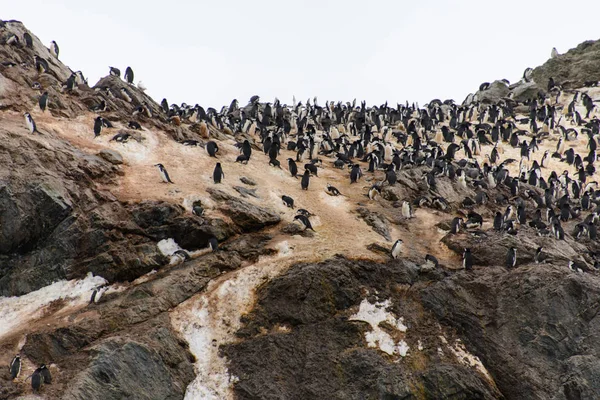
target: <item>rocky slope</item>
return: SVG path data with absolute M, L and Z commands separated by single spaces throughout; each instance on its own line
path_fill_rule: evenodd
M 92 88 L 78 78 L 73 90 L 63 86 L 74 74 L 17 20 L 0 23 L 0 160 L 5 167 L 0 173 L 0 364 L 8 365 L 16 353 L 23 358 L 23 372 L 13 381 L 5 368 L 0 373 L 0 398 L 95 399 L 366 399 L 584 399 L 600 397 L 598 319 L 600 307 L 600 280 L 594 268 L 597 240 L 572 234 L 591 210 L 562 222 L 564 241 L 543 235 L 527 224 L 518 225 L 518 235 L 493 230 L 494 215 L 521 200 L 530 221 L 536 209 L 534 194 L 544 197 L 544 189 L 523 181 L 515 195 L 507 184 L 482 190 L 475 163 L 460 167 L 473 174 L 465 185 L 441 172 L 433 190 L 423 177 L 432 172 L 430 161 L 404 160 L 394 185 L 381 185 L 381 195 L 370 200 L 367 190 L 387 177 L 384 167 L 367 173 L 368 163 L 356 160 L 366 172 L 357 184 L 350 184 L 348 170 L 333 167 L 334 154 L 317 156 L 323 161 L 306 192 L 287 170 L 285 160 L 297 154 L 283 145 L 279 155 L 283 169 L 271 166 L 261 143 L 258 120 L 248 129 L 220 123 L 226 112 L 212 114 L 212 119 L 171 114 L 137 88 L 110 74 Z M 599 89 L 582 87 L 584 82 L 598 80 L 599 69 L 577 67 L 573 60 L 593 60 L 596 45 L 588 42 L 533 71 L 533 82 L 526 88 L 496 82 L 480 92 L 470 107 L 473 126 L 489 104 L 510 103 L 514 114 L 506 116 L 523 138 L 539 137 L 539 148 L 531 157 L 538 161 L 546 149 L 554 153 L 561 134 L 545 124 L 534 136 L 527 120 L 529 101 L 542 92 L 549 76 L 564 84 L 556 105 L 567 127 L 570 86 L 600 99 Z M 409 122 L 391 113 L 385 115 L 389 150 L 405 155 L 418 139 Z M 483 226 L 448 233 L 449 220 L 475 211 L 484 218 Z M 41 363 L 48 365 L 54 380 L 34 393 L 27 378 Z M 567 147 L 587 156 L 585 126 L 572 124 L 579 136 L 567 135 Z M 420 137 L 442 144 L 441 128 L 453 124 L 447 117 L 430 130 L 419 130 Z M 577 171 L 559 158 L 549 158 L 542 174 L 549 180 L 550 171 Z M 254 152 L 248 164 L 235 163 L 241 142 L 248 139 Z M 351 124 L 333 124 L 355 141 L 350 127 L 360 124 L 360 112 L 347 112 Z M 311 211 L 312 232 L 294 220 L 297 207 Z M 519 148 L 500 141 L 503 159 L 521 159 Z M 461 254 L 466 246 L 472 250 L 475 269 L 463 271 Z M 517 269 L 504 268 L 507 249 L 517 247 Z M 398 237 L 405 241 L 401 258 L 390 260 L 390 248 Z M 94 138 L 94 121 L 100 115 L 113 125 Z M 226 177 L 221 185 L 212 182 L 214 163 L 221 162 Z M 22 113 L 30 112 L 41 134 L 29 134 Z M 472 158 L 483 165 L 493 146 L 484 144 Z M 156 164 L 165 164 L 174 184 L 161 183 Z M 319 140 L 329 124 L 322 115 L 313 118 Z M 216 161 L 204 148 L 210 139 L 220 146 Z M 288 142 L 298 140 L 302 128 L 293 120 Z M 37 104 L 40 94 L 49 92 L 48 109 L 43 113 Z M 587 274 L 569 270 L 568 260 L 584 263 Z M 545 264 L 533 263 L 537 247 L 544 246 Z M 468 204 L 484 190 L 490 199 L 482 204 Z M 285 207 L 280 196 L 294 197 L 296 210 Z M 47 71 L 35 67 L 35 55 L 48 61 Z M 512 176 L 519 176 L 519 162 L 505 165 Z M 333 184 L 343 195 L 330 196 L 325 185 Z M 191 212 L 199 199 L 205 211 L 202 216 Z M 413 204 L 412 216 L 403 214 L 403 201 Z M 454 105 L 438 103 L 442 113 L 451 114 Z M 467 158 L 466 150 L 459 149 L 454 165 Z M 437 257 L 439 265 L 424 262 L 426 253 Z M 217 239 L 220 251 L 210 251 L 209 240 Z M 111 140 L 117 134 L 130 135 L 126 142 Z M 104 101 L 107 109 L 98 113 L 91 110 Z M 199 146 L 183 146 L 183 140 L 195 140 Z M 95 303 L 89 301 L 94 289 L 100 289 Z M 31 35 L 31 47 L 24 40 L 25 32 Z M 417 116 L 419 127 L 428 121 Z M 131 129 L 133 119 L 142 129 Z M 119 94 L 128 91 L 131 102 Z

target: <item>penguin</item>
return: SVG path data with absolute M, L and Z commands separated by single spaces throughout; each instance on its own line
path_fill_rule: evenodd
M 24 40 L 27 48 L 33 48 L 33 39 L 31 35 L 27 32 L 26 31 L 23 35 Z
M 155 164 L 154 166 L 158 167 L 162 179 L 164 183 L 168 183 L 175 184 L 171 180 L 166 169 L 163 165 L 159 163 L 160 164 Z
M 386 176 L 385 181 L 387 181 L 390 186 L 394 186 L 397 180 L 396 172 L 392 169 L 390 169 L 386 172 Z
M 95 138 L 99 136 L 100 136 L 103 126 L 103 121 L 102 117 L 98 116 L 99 117 L 96 117 L 94 124 L 94 132 Z
M 247 164 L 249 160 L 249 159 L 246 155 L 242 154 L 238 156 L 235 161 L 236 163 L 238 162 L 242 164 Z
M 97 288 L 93 290 L 89 303 L 89 304 L 96 303 L 97 301 L 98 290 Z
M 546 261 L 546 255 L 542 253 L 543 247 L 539 246 L 541 247 L 538 247 L 534 256 L 534 261 L 536 264 L 543 263 Z
M 133 100 L 131 96 L 127 90 L 125 89 L 127 88 L 121 88 L 120 90 L 121 96 L 122 94 L 123 99 L 129 103 L 131 103 Z
M 301 180 L 301 186 L 302 190 L 308 190 L 308 188 L 310 181 L 310 174 L 309 170 L 305 170 Z
M 124 77 L 127 83 L 129 84 L 133 84 L 134 78 L 134 74 L 132 69 L 128 66 L 125 71 Z
M 361 169 L 359 164 L 354 164 L 352 167 L 350 174 L 350 183 L 356 183 L 361 176 L 362 174 Z
M 427 254 L 425 257 L 426 262 L 430 264 L 434 264 L 433 265 L 436 269 L 439 265 L 439 262 L 436 257 L 432 256 L 434 255 Z
M 393 259 L 397 259 L 401 253 L 402 252 L 402 248 L 403 242 L 401 239 L 397 239 L 393 245 L 391 251 L 391 255 Z
M 40 367 L 40 372 L 43 378 L 44 384 L 50 384 L 52 383 L 52 379 L 50 371 L 45 364 L 42 364 Z
M 48 101 L 48 93 L 46 90 L 40 97 L 38 101 L 39 106 L 42 112 L 45 112 L 46 107 L 47 109 Z
M 35 392 L 39 391 L 44 381 L 44 378 L 41 372 L 41 368 L 37 368 L 33 373 L 31 376 L 31 383 L 32 387 Z
M 285 195 L 282 195 L 282 200 L 284 205 L 288 207 L 293 209 L 294 207 L 294 202 L 293 198 L 290 197 Z
M 201 200 L 197 200 L 193 202 L 192 207 L 192 213 L 197 216 L 203 216 L 205 211 L 203 207 L 202 206 Z
M 56 42 L 55 41 L 51 41 L 49 51 L 50 49 L 50 52 L 54 57 L 58 59 L 59 53 L 59 48 Z
M 302 214 L 299 214 L 294 217 L 294 220 L 298 220 L 305 228 L 306 229 L 304 230 L 309 229 L 313 231 L 315 230 L 313 228 L 308 217 Z
M 453 234 L 458 234 L 463 223 L 463 219 L 459 217 L 455 217 L 452 221 L 451 224 L 451 228 L 450 232 Z
M 140 124 L 136 121 L 130 121 L 128 122 L 128 126 L 130 129 L 137 130 L 142 130 L 142 128 Z
M 119 69 L 114 67 L 109 67 L 110 69 L 109 73 L 110 75 L 120 77 L 121 73 Z
M 326 192 L 330 195 L 334 196 L 338 196 L 341 195 L 340 191 L 336 188 L 333 186 L 329 184 L 327 184 L 326 188 Z
M 298 209 L 297 212 L 298 215 L 303 215 L 307 217 L 308 218 L 315 215 L 305 209 Z
M 216 238 L 214 237 L 212 237 L 209 241 L 208 245 L 212 252 L 216 252 L 218 249 L 218 242 Z
M 24 116 L 26 124 L 31 134 L 35 133 L 36 132 L 40 134 L 41 134 L 37 129 L 35 122 L 31 116 L 27 111 L 25 114 L 24 112 Z
M 290 172 L 292 177 L 297 178 L 298 169 L 296 164 L 294 160 L 292 158 L 288 158 L 288 166 L 289 172 Z
M 221 163 L 219 162 L 217 162 L 213 174 L 213 179 L 215 184 L 219 184 L 224 177 L 224 173 L 221 167 Z
M 516 253 L 517 249 L 514 247 L 512 247 L 508 249 L 508 250 L 506 258 L 506 262 L 505 264 L 507 268 L 514 268 L 516 265 Z
M 471 271 L 473 268 L 473 260 L 471 252 L 471 250 L 467 248 L 464 249 L 463 258 L 463 268 L 468 271 Z
M 318 169 L 316 165 L 309 163 L 307 164 L 305 164 L 304 167 L 306 171 L 310 171 L 311 174 L 317 177 L 318 177 Z
M 368 196 L 370 200 L 375 200 L 377 196 L 381 196 L 381 192 L 378 186 L 376 185 L 374 185 L 369 189 Z
M 407 219 L 409 219 L 413 217 L 412 208 L 409 202 L 407 201 L 403 201 L 401 209 L 402 213 L 402 216 Z
M 206 145 L 206 149 L 210 157 L 216 157 L 216 154 L 219 150 L 218 145 L 213 141 L 209 141 Z
M 250 143 L 246 138 L 243 143 L 241 149 L 242 154 L 246 156 L 248 160 L 250 159 L 252 151 Z
M 12 380 L 16 379 L 19 375 L 21 371 L 21 359 L 19 355 L 16 355 L 11 362 L 9 367 L 10 375 Z

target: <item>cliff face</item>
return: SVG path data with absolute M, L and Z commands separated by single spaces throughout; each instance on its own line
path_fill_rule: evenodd
M 73 90 L 63 87 L 73 73 L 18 21 L 5 21 L 0 32 L 0 142 L 0 242 L 0 364 L 8 365 L 16 353 L 24 359 L 22 376 L 12 381 L 4 368 L 0 374 L 0 399 L 29 395 L 52 399 L 323 399 L 521 399 L 584 399 L 600 397 L 598 377 L 600 284 L 594 267 L 598 242 L 573 233 L 591 209 L 562 222 L 566 240 L 556 240 L 523 223 L 516 235 L 493 230 L 493 215 L 520 201 L 530 221 L 536 210 L 535 195 L 544 196 L 543 188 L 521 181 L 517 195 L 505 183 L 493 188 L 482 185 L 475 159 L 482 166 L 493 146 L 483 144 L 470 161 L 462 148 L 452 165 L 468 174 L 468 185 L 435 170 L 444 159 L 427 159 L 427 147 L 440 140 L 442 126 L 451 125 L 447 118 L 431 131 L 420 131 L 424 148 L 407 157 L 416 137 L 406 138 L 411 122 L 387 113 L 386 146 L 406 157 L 391 186 L 383 168 L 367 173 L 368 164 L 357 157 L 365 176 L 351 185 L 347 168 L 334 168 L 335 154 L 318 154 L 322 161 L 306 192 L 286 168 L 286 159 L 297 155 L 284 145 L 278 155 L 284 169 L 269 165 L 256 120 L 248 130 L 222 126 L 217 119 L 226 115 L 215 112 L 205 119 L 182 113 L 175 118 L 139 89 L 112 75 L 101 79 L 93 88 L 78 80 Z M 42 363 L 49 366 L 54 381 L 34 394 L 28 377 Z M 560 134 L 544 126 L 533 159 L 556 149 Z M 466 219 L 471 211 L 483 216 L 484 224 L 448 234 L 450 222 L 456 215 Z M 568 135 L 567 147 L 585 156 L 588 142 L 582 126 L 576 126 L 579 136 Z M 524 114 L 506 116 L 526 140 L 533 138 Z M 557 157 L 549 159 L 542 173 L 549 180 L 550 171 L 577 171 Z M 247 165 L 234 162 L 244 139 L 252 144 L 252 158 Z M 305 230 L 294 218 L 298 208 L 308 209 L 314 230 Z M 502 160 L 520 159 L 520 148 L 499 142 Z M 464 272 L 461 257 L 464 247 L 471 248 L 476 268 Z M 559 57 L 589 58 L 594 45 L 586 45 Z M 578 81 L 599 79 L 574 67 L 564 79 Z M 517 269 L 504 268 L 507 249 L 517 247 Z M 390 248 L 398 237 L 405 242 L 400 258 L 390 261 Z M 93 123 L 99 115 L 112 124 L 94 138 Z M 219 161 L 226 175 L 222 184 L 213 183 L 212 170 Z M 32 114 L 40 133 L 29 134 L 22 113 Z M 162 183 L 156 166 L 164 163 L 174 184 Z M 565 92 L 558 99 L 559 112 L 565 113 L 573 94 Z M 314 117 L 318 141 L 323 139 L 326 117 Z M 335 126 L 353 142 L 360 140 L 346 123 Z M 569 259 L 587 264 L 586 274 L 568 269 Z M 210 139 L 220 147 L 216 159 L 209 156 L 204 147 Z M 42 113 L 36 101 L 45 90 L 49 93 L 48 109 Z M 546 264 L 535 264 L 532 259 L 538 247 L 543 246 Z M 34 55 L 47 59 L 48 69 L 41 73 L 35 66 Z M 475 126 L 485 105 L 475 105 L 470 119 Z M 366 194 L 373 185 L 380 185 L 382 194 L 371 200 Z M 504 164 L 511 176 L 520 175 L 518 162 Z M 282 204 L 282 194 L 295 199 L 294 210 Z M 298 140 L 299 128 L 294 124 L 286 142 Z M 359 111 L 349 112 L 346 118 L 359 125 Z M 435 188 L 428 187 L 425 177 L 436 172 Z M 192 213 L 195 201 L 201 201 L 204 215 Z M 342 195 L 327 194 L 326 184 L 334 185 Z M 413 205 L 410 218 L 403 211 L 404 200 Z M 435 256 L 440 265 L 424 262 L 426 253 Z M 583 89 L 595 100 L 600 94 L 597 89 Z M 210 251 L 209 240 L 217 239 L 219 251 Z M 113 139 L 116 134 L 130 135 L 124 143 Z M 31 48 L 22 39 L 26 32 L 32 35 Z M 487 201 L 470 202 L 485 191 Z M 106 111 L 91 111 L 103 101 Z M 183 146 L 183 140 L 193 140 L 198 146 Z M 142 129 L 132 129 L 130 121 L 138 122 Z M 579 200 L 571 199 L 573 208 L 580 208 Z M 545 77 L 538 67 L 533 77 Z M 120 95 L 125 88 L 132 101 Z

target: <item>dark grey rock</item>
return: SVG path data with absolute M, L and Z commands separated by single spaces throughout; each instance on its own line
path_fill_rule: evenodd
M 221 211 L 232 219 L 232 220 L 243 232 L 251 232 L 259 230 L 265 227 L 279 223 L 281 220 L 280 216 L 274 211 L 264 207 L 260 207 L 236 197 L 232 196 L 221 190 L 208 187 L 207 191 L 214 200 L 218 201 L 218 206 Z
M 97 154 L 101 157 L 112 164 L 117 165 L 123 164 L 123 159 L 122 155 L 118 152 L 114 150 L 108 149 L 103 149 Z

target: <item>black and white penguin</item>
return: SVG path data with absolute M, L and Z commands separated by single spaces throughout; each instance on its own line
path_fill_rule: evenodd
M 248 160 L 250 159 L 252 151 L 250 143 L 248 140 L 244 140 L 243 144 L 242 142 L 241 150 L 242 154 L 246 156 Z
M 409 219 L 413 217 L 412 207 L 408 201 L 403 201 L 401 209 L 402 215 L 404 218 Z
M 155 164 L 154 166 L 158 167 L 162 179 L 164 183 L 169 183 L 173 184 L 175 182 L 172 182 L 166 169 L 163 165 L 159 163 L 160 164 Z
M 298 209 L 297 212 L 298 215 L 303 215 L 307 217 L 308 218 L 315 215 L 305 209 Z
M 134 78 L 134 74 L 132 68 L 128 66 L 125 71 L 124 77 L 127 83 L 129 84 L 133 84 Z
M 242 164 L 247 164 L 249 160 L 249 158 L 244 154 L 238 155 L 235 161 L 236 163 L 238 162 Z
M 507 268 L 515 268 L 517 259 L 516 254 L 517 249 L 514 247 L 510 247 L 512 248 L 509 248 L 507 253 L 506 260 L 505 264 Z
M 318 177 L 318 169 L 316 165 L 309 163 L 304 165 L 305 170 L 310 172 L 313 175 L 317 177 Z
M 210 249 L 214 252 L 218 250 L 218 242 L 216 238 L 214 237 L 210 239 L 208 244 Z
M 21 359 L 19 355 L 16 355 L 11 362 L 9 367 L 10 375 L 12 380 L 16 379 L 19 375 L 21 371 Z
M 41 368 L 37 368 L 33 373 L 31 376 L 31 384 L 34 391 L 39 391 L 44 381 L 44 378 L 41 372 Z
M 329 184 L 327 184 L 326 188 L 326 192 L 330 195 L 334 196 L 338 196 L 341 195 L 340 191 L 335 187 Z
M 40 367 L 40 372 L 43 378 L 44 384 L 51 384 L 52 382 L 52 377 L 50 371 L 45 364 L 42 364 Z
M 453 234 L 458 234 L 460 231 L 460 229 L 463 224 L 463 219 L 460 217 L 456 217 L 452 220 L 451 225 L 451 227 L 450 232 Z
M 49 49 L 51 54 L 56 58 L 58 59 L 59 53 L 59 48 L 56 42 L 55 41 L 51 41 Z
M 375 200 L 377 197 L 381 195 L 381 192 L 379 186 L 375 185 L 374 185 L 369 189 L 368 196 L 370 200 Z
M 534 256 L 534 261 L 536 264 L 543 263 L 546 261 L 547 256 L 543 253 L 542 254 L 543 248 L 544 247 L 538 247 Z
M 102 117 L 99 116 L 95 118 L 94 127 L 94 132 L 95 138 L 99 136 L 100 136 L 101 132 L 103 128 L 103 121 Z
M 42 112 L 45 112 L 46 107 L 47 109 L 48 101 L 48 93 L 46 90 L 40 97 L 38 101 L 39 106 Z
M 219 184 L 224 177 L 225 176 L 221 166 L 221 162 L 217 162 L 215 168 L 213 172 L 213 179 L 215 184 Z
M 310 172 L 309 170 L 305 170 L 301 180 L 301 186 L 302 190 L 308 190 L 308 188 L 310 181 Z
M 290 197 L 285 195 L 282 195 L 282 199 L 283 203 L 285 206 L 293 209 L 294 207 L 294 202 L 293 198 Z
M 294 220 L 298 220 L 304 227 L 306 229 L 304 230 L 309 229 L 313 231 L 315 230 L 313 228 L 308 217 L 303 214 L 299 214 L 294 217 Z
M 25 114 L 24 112 L 24 116 L 26 124 L 31 134 L 35 133 L 36 132 L 40 133 L 37 129 L 35 122 L 32 117 L 27 111 Z
M 209 141 L 206 145 L 206 149 L 210 157 L 216 157 L 216 154 L 219 150 L 217 143 L 213 141 Z
M 350 183 L 356 183 L 361 176 L 362 176 L 362 172 L 359 164 L 354 164 L 352 167 L 350 174 Z
M 397 176 L 395 171 L 393 169 L 389 169 L 386 173 L 385 183 L 387 181 L 390 186 L 394 186 L 397 180 Z
M 436 257 L 432 256 L 434 255 L 427 254 L 425 257 L 426 262 L 429 264 L 432 264 L 436 269 L 439 265 L 439 262 Z
M 298 169 L 296 164 L 294 160 L 292 158 L 288 158 L 288 168 L 290 172 L 292 177 L 297 178 Z
M 472 270 L 473 268 L 473 260 L 471 252 L 471 250 L 467 248 L 465 248 L 463 254 L 463 268 L 468 271 Z
M 391 255 L 393 259 L 397 259 L 401 253 L 402 252 L 402 248 L 403 242 L 401 239 L 397 239 L 393 245 L 391 251 Z
M 129 103 L 131 103 L 133 100 L 131 96 L 127 90 L 126 88 L 121 88 L 120 91 L 122 98 Z
M 110 75 L 116 76 L 120 78 L 121 72 L 118 68 L 113 67 L 109 67 L 110 69 Z

